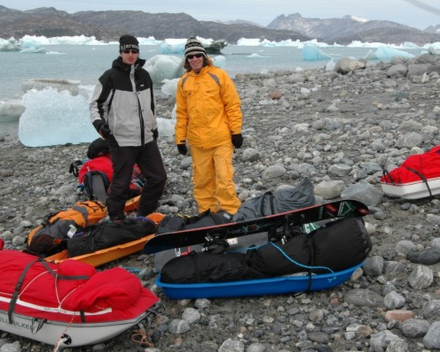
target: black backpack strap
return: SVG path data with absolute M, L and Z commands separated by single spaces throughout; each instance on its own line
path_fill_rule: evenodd
M 395 182 L 390 173 L 386 170 L 383 171 L 383 176 L 387 176 L 391 181 L 391 183 L 395 184 Z
M 79 173 L 79 166 L 80 166 L 84 163 L 80 160 L 76 160 L 72 162 L 69 167 L 69 173 L 71 173 L 76 177 L 78 177 Z
M 12 296 L 11 299 L 8 310 L 8 323 L 11 324 L 13 323 L 12 316 L 18 297 L 19 293 L 25 277 L 28 271 L 32 265 L 41 260 L 42 259 L 38 258 L 26 265 L 18 280 Z
M 260 212 L 263 216 L 275 214 L 275 210 L 273 200 L 274 199 L 273 195 L 271 191 L 269 191 L 265 193 L 263 195 L 260 207 Z M 272 212 L 269 214 L 265 214 L 265 203 L 266 197 L 269 197 L 270 212 Z
M 431 199 L 433 198 L 433 195 L 430 188 L 427 180 L 425 176 L 420 172 L 414 169 L 409 167 L 404 167 L 408 170 L 414 173 L 420 177 L 426 185 Z

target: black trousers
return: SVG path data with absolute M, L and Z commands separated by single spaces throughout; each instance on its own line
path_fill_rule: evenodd
M 163 192 L 167 178 L 161 155 L 159 149 L 155 140 L 140 147 L 120 147 L 111 137 L 109 143 L 111 156 L 113 167 L 113 176 L 107 201 L 108 213 L 111 218 L 124 218 L 124 209 L 129 193 L 129 189 L 134 165 L 137 164 L 141 172 L 145 179 L 145 183 L 142 191 L 137 215 L 141 216 L 145 216 L 157 210 L 158 202 Z

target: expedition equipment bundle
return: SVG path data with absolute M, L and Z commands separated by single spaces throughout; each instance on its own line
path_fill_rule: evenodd
M 32 253 L 39 255 L 51 255 L 66 249 L 65 239 L 66 239 L 70 230 L 72 235 L 77 231 L 90 225 L 98 222 L 107 215 L 107 209 L 105 205 L 98 201 L 82 201 L 75 204 L 72 208 L 47 215 L 44 219 L 43 223 L 31 231 L 27 238 L 27 250 Z

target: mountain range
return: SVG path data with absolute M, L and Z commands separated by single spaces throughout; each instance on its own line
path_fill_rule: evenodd
M 429 27 L 423 30 L 389 21 L 360 19 L 352 16 L 328 19 L 304 18 L 299 13 L 278 16 L 266 27 L 246 21 L 237 20 L 228 22 L 210 21 L 199 21 L 185 13 L 149 13 L 141 11 L 83 11 L 70 14 L 52 7 L 21 11 L 7 8 L 0 5 L 0 38 L 7 39 L 13 37 L 18 40 L 25 35 L 30 35 L 51 37 L 83 35 L 105 41 L 115 41 L 123 34 L 129 33 L 139 37 L 153 37 L 158 40 L 163 40 L 169 38 L 185 38 L 193 35 L 216 40 L 224 40 L 233 45 L 241 38 L 253 38 L 266 39 L 270 41 L 293 40 L 305 41 L 313 39 L 330 44 L 336 43 L 346 45 L 354 41 L 400 44 L 410 42 L 419 45 L 440 41 L 440 25 Z

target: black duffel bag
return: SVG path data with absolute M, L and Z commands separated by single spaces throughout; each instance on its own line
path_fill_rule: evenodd
M 78 233 L 67 241 L 68 257 L 73 257 L 90 253 L 103 249 L 108 248 L 136 240 L 156 232 L 156 227 L 153 221 L 145 217 L 140 217 L 131 219 L 129 218 L 116 222 L 104 222 L 86 227 L 81 233 Z
M 165 283 L 183 284 L 184 283 L 200 283 L 223 282 L 256 279 L 267 278 L 267 275 L 258 272 L 247 265 L 245 259 L 246 254 L 240 253 L 231 253 L 225 254 L 219 253 L 191 252 L 189 254 L 174 258 L 167 262 L 163 267 L 161 273 L 161 281 Z
M 372 248 L 371 240 L 364 225 L 362 217 L 349 217 L 327 223 L 319 228 L 307 234 L 298 234 L 284 241 L 271 242 L 254 250 L 249 250 L 246 255 L 246 263 L 252 268 L 271 277 L 276 276 L 288 275 L 303 272 L 311 272 L 317 274 L 323 274 L 345 270 L 361 263 L 366 259 Z

